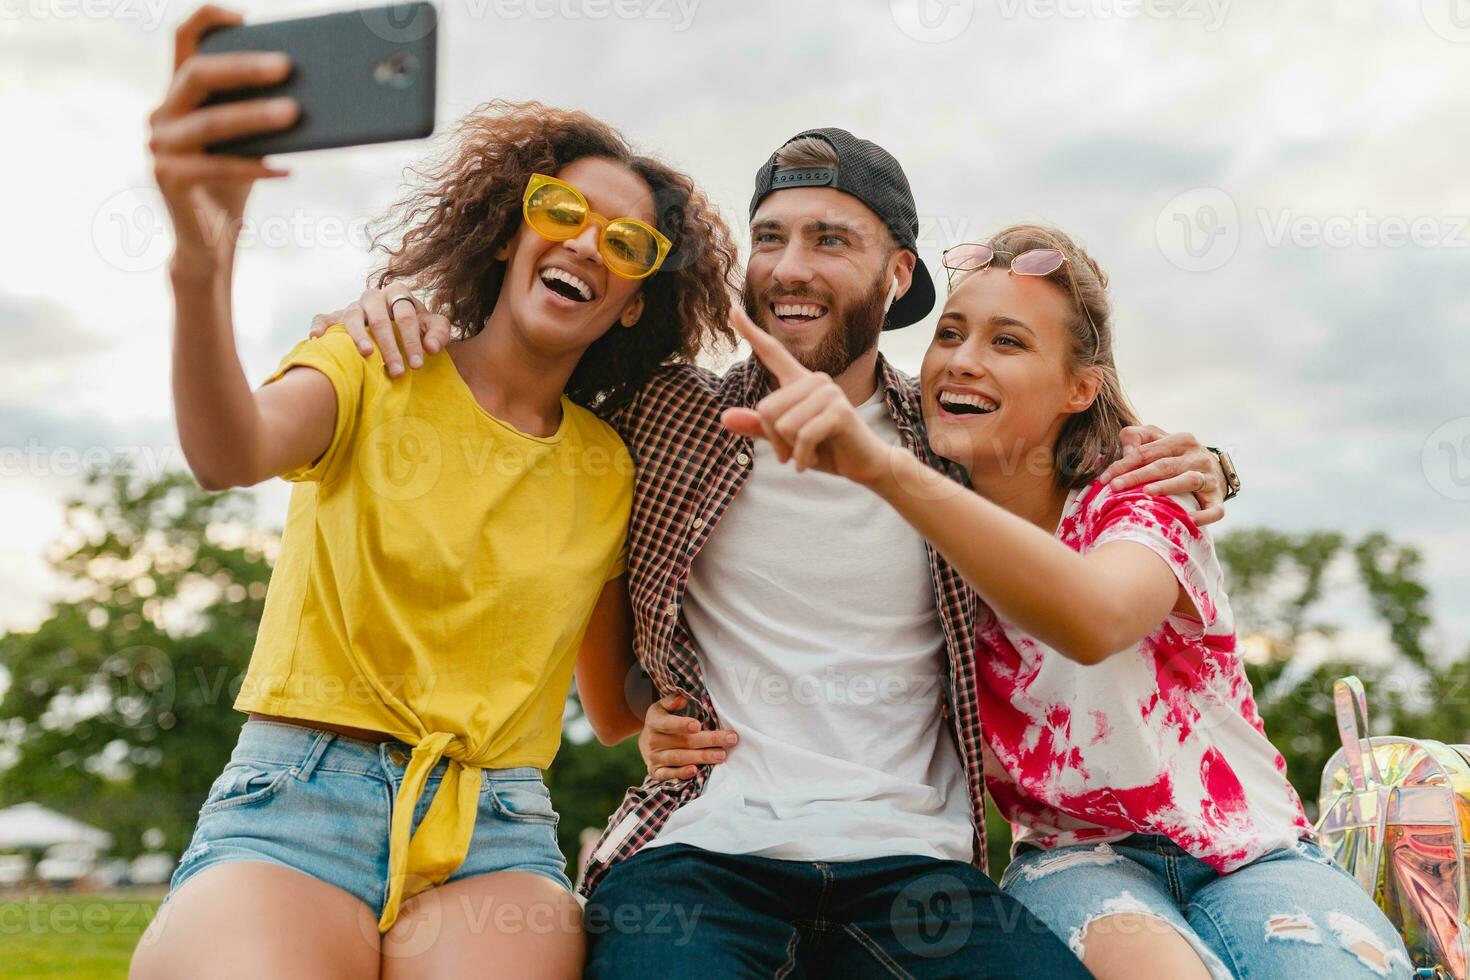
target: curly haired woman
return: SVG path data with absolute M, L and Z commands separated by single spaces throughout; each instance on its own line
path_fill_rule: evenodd
M 207 142 L 289 126 L 299 109 L 287 99 L 204 105 L 213 92 L 280 81 L 291 68 L 279 54 L 197 55 L 200 35 L 239 16 L 207 6 L 179 28 L 173 85 L 151 122 L 155 172 L 175 224 L 173 381 L 179 439 L 193 473 L 206 489 L 248 486 L 277 475 L 296 484 L 257 642 L 235 708 L 250 713 L 230 761 L 212 787 L 165 904 L 134 955 L 133 976 L 459 976 L 493 962 L 497 973 L 520 977 L 579 976 L 584 939 L 541 773 L 556 753 L 573 666 L 584 683 L 620 685 L 631 663 L 624 551 L 634 469 L 619 436 L 593 412 L 615 409 L 660 365 L 727 335 L 728 287 L 735 253 L 725 225 L 687 177 L 631 150 L 619 134 L 586 114 L 496 102 L 470 115 L 401 209 L 380 282 L 408 281 L 449 312 L 455 331 L 442 356 L 429 358 L 413 339 L 392 357 L 364 356 L 340 326 L 296 346 L 265 385 L 251 391 L 235 350 L 230 294 L 235 234 L 253 181 L 285 175 L 261 161 L 205 153 Z M 402 356 L 421 369 L 398 382 Z

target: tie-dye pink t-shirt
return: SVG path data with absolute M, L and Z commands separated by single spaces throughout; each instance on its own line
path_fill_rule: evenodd
M 1132 541 L 1149 548 L 1168 563 L 1203 619 L 1173 614 L 1134 647 L 1093 666 L 1081 666 L 985 611 L 977 635 L 987 785 L 998 807 L 1015 826 L 1016 840 L 1045 848 L 1122 839 L 1133 833 L 1160 833 L 1221 872 L 1228 872 L 1311 833 L 1297 794 L 1285 777 L 1285 761 L 1266 737 L 1237 648 L 1234 625 L 1213 545 L 1191 520 L 1182 497 L 1168 498 L 1131 490 L 1116 494 L 1100 481 L 1070 494 L 1056 536 L 1081 554 L 1113 541 Z

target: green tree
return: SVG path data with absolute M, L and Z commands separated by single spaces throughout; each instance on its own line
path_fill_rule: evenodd
M 1235 531 L 1219 540 L 1218 551 L 1227 570 L 1229 594 L 1248 656 L 1247 668 L 1268 733 L 1286 758 L 1289 776 L 1314 817 L 1323 766 L 1340 746 L 1332 699 L 1332 682 L 1348 674 L 1358 674 L 1368 689 L 1373 734 L 1395 733 L 1456 743 L 1470 740 L 1470 675 L 1464 658 L 1448 661 L 1432 656 L 1425 637 L 1431 625 L 1428 590 L 1422 583 L 1422 559 L 1417 550 L 1375 532 L 1353 543 L 1334 533 L 1285 534 L 1263 529 Z M 1341 624 L 1330 621 L 1330 599 L 1359 598 L 1334 594 L 1329 581 L 1335 563 L 1339 574 L 1346 572 L 1366 600 L 1367 611 L 1385 627 L 1392 656 L 1387 663 L 1362 663 L 1341 648 Z M 1308 670 L 1299 665 L 1300 652 L 1308 645 L 1328 652 L 1322 661 Z
M 68 596 L 35 631 L 0 635 L 0 662 L 11 679 L 0 706 L 4 744 L 13 763 L 0 771 L 0 804 L 34 799 L 113 832 L 116 851 L 127 856 L 142 849 L 141 832 L 158 826 L 176 854 L 187 842 L 200 802 L 229 755 L 242 719 L 230 706 L 251 651 L 265 593 L 276 536 L 250 530 L 250 504 L 239 494 L 204 494 L 186 474 L 173 473 L 151 480 L 112 470 L 90 473 L 81 492 L 67 504 L 67 531 L 51 561 L 66 582 Z

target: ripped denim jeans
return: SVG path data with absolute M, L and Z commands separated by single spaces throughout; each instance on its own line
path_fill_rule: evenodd
M 1108 916 L 1134 913 L 1161 930 L 1171 929 L 1185 938 L 1217 980 L 1254 977 L 1402 978 L 1413 975 L 1405 947 L 1391 925 L 1358 884 L 1309 840 L 1275 851 L 1225 876 L 1160 835 L 1135 835 L 1119 842 L 1061 847 L 1047 851 L 1025 845 L 1003 874 L 1002 888 L 1023 903 L 1082 958 L 1088 941 L 1109 928 Z M 1114 921 L 1113 927 L 1140 931 L 1139 919 Z

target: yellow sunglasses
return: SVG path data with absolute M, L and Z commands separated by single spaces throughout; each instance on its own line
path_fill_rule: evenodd
M 609 219 L 592 211 L 584 195 L 572 185 L 548 175 L 532 173 L 523 196 L 523 214 L 528 225 L 541 236 L 552 241 L 566 241 L 579 235 L 591 220 L 600 225 L 599 250 L 609 271 L 622 278 L 633 280 L 646 278 L 658 270 L 673 245 L 669 239 L 649 224 L 631 217 Z

